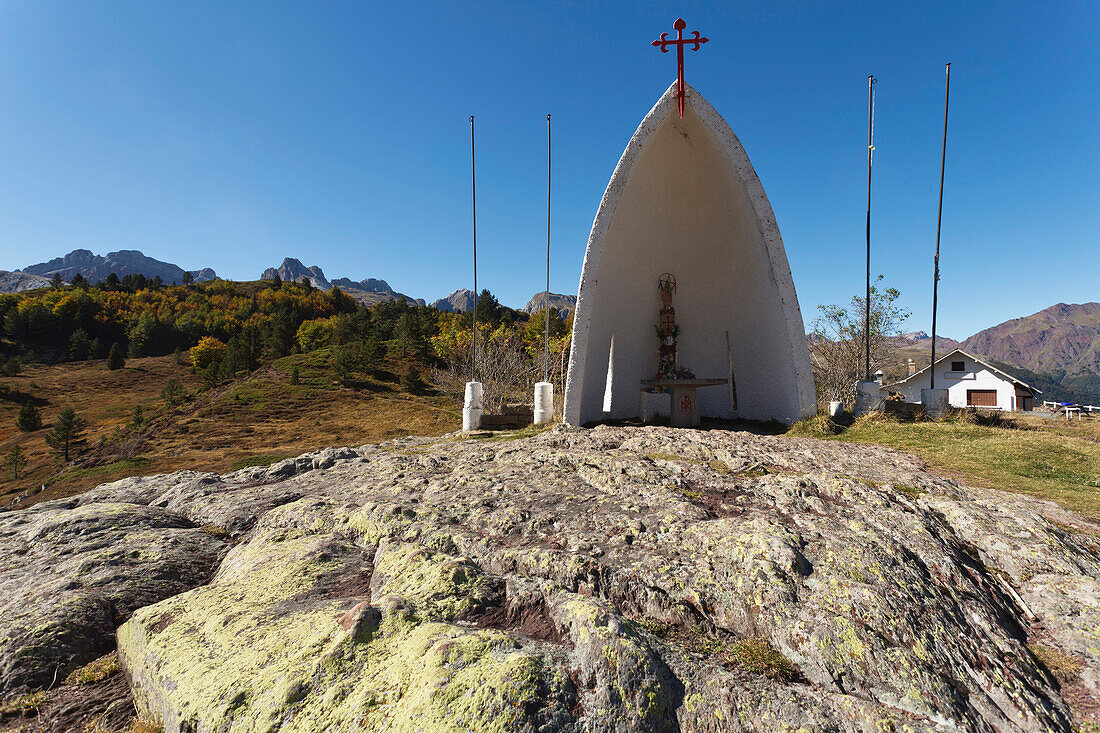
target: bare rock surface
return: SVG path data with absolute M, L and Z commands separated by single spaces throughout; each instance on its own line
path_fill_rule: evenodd
M 70 499 L 0 515 L 0 696 L 56 683 L 72 670 L 114 648 L 114 629 L 137 609 L 206 582 L 228 547 L 225 542 L 180 517 L 155 507 L 107 501 L 80 506 Z
M 1069 731 L 1094 715 L 1097 690 L 1100 571 L 1092 525 L 1053 506 L 1007 494 L 970 489 L 926 471 L 917 459 L 887 449 L 745 433 L 603 426 L 587 430 L 559 427 L 532 438 L 505 440 L 410 439 L 356 449 L 333 449 L 223 476 L 187 472 L 116 482 L 76 498 L 0 516 L 0 527 L 35 510 L 52 520 L 120 510 L 216 528 L 234 543 L 213 574 L 177 596 L 157 589 L 117 632 L 118 650 L 140 713 L 170 732 L 228 730 L 729 731 L 746 730 L 919 731 Z M 59 597 L 35 613 L 80 617 Z M 4 589 L 20 594 L 27 579 L 4 567 Z M 1051 667 L 1054 658 L 1047 649 L 1078 665 L 1076 676 Z M 40 535 L 49 553 L 60 554 L 59 541 Z

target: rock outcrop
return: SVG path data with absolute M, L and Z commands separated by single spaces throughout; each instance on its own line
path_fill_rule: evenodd
M 588 430 L 559 427 L 531 438 L 512 440 L 415 439 L 319 453 L 222 476 L 186 472 L 108 484 L 78 497 L 0 516 L 5 609 L 35 606 L 34 617 L 80 620 L 86 611 L 33 579 L 55 564 L 66 594 L 99 593 L 110 606 L 86 633 L 100 633 L 118 620 L 117 645 L 140 714 L 170 732 L 220 730 L 734 731 L 738 730 L 927 731 L 1071 731 L 1074 718 L 1095 713 L 1100 662 L 1096 635 L 1100 579 L 1095 526 L 1054 506 L 1008 494 L 971 489 L 927 472 L 916 459 L 887 449 L 735 432 L 603 427 Z M 97 516 L 128 517 L 145 538 L 111 546 L 115 559 L 103 565 L 104 546 L 45 526 L 96 526 Z M 174 553 L 158 549 L 134 555 L 138 547 L 169 545 L 191 541 L 190 590 L 173 596 L 167 583 L 137 583 L 117 562 L 156 578 L 168 577 Z M 0 669 L 9 670 L 28 644 L 4 642 Z M 1047 650 L 1079 663 L 1076 677 L 1052 668 Z M 5 672 L 5 692 L 33 683 Z M 77 647 L 58 634 L 59 649 Z
M 48 278 L 19 271 L 0 271 L 0 293 L 17 293 L 51 286 L 51 280 Z

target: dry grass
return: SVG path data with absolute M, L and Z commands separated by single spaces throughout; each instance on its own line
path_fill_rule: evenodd
M 7 717 L 19 715 L 25 716 L 33 714 L 43 707 L 47 701 L 47 696 L 45 692 L 39 691 L 21 695 L 6 701 L 0 702 L 0 719 Z
M 824 414 L 819 414 L 806 418 L 792 425 L 787 432 L 788 435 L 803 437 L 826 438 L 837 435 L 843 430 L 842 426 L 829 416 Z
M 658 638 L 668 643 L 684 647 L 694 652 L 714 658 L 721 664 L 728 667 L 738 667 L 750 672 L 789 682 L 799 678 L 800 673 L 793 663 L 785 657 L 764 637 L 752 637 L 733 642 L 712 635 L 699 628 L 688 628 L 663 621 L 647 618 L 634 618 L 633 622 Z
M 843 441 L 887 446 L 920 456 L 936 470 L 954 476 L 971 485 L 1014 492 L 1051 500 L 1092 520 L 1100 520 L 1100 421 L 1069 425 L 1034 417 L 1010 416 L 996 427 L 956 418 L 939 421 L 901 422 L 879 415 L 860 418 L 837 436 L 818 436 Z
M 76 685 L 85 685 L 99 682 L 120 671 L 121 667 L 118 658 L 117 652 L 113 652 L 73 671 L 65 679 L 65 684 Z
M 9 393 L 0 404 L 0 457 L 17 444 L 28 454 L 29 464 L 16 481 L 7 472 L 0 476 L 0 504 L 9 504 L 17 495 L 46 483 L 45 491 L 21 499 L 19 506 L 78 493 L 100 484 L 128 476 L 153 474 L 182 469 L 224 472 L 251 465 L 265 465 L 280 459 L 329 446 L 366 444 L 408 435 L 440 435 L 460 428 L 460 406 L 442 396 L 405 394 L 399 388 L 397 364 L 348 387 L 335 385 L 327 365 L 329 353 L 322 351 L 288 357 L 247 377 L 213 390 L 199 392 L 196 378 L 172 356 L 130 360 L 122 371 L 110 372 L 102 361 L 51 366 L 33 365 L 17 377 L 0 380 Z M 64 466 L 50 454 L 44 439 L 52 419 L 67 405 L 89 421 L 88 442 L 93 448 L 78 463 Z M 143 431 L 146 442 L 140 455 L 123 460 L 108 446 L 94 447 L 100 439 L 108 439 L 115 427 L 128 422 L 134 405 L 140 405 L 148 422 Z M 41 403 L 45 429 L 25 435 L 15 427 L 16 414 L 27 397 Z M 192 401 L 169 409 L 159 397 L 165 383 L 172 378 L 180 380 L 195 397 Z M 290 372 L 297 365 L 300 383 L 290 384 Z
M 1067 654 L 1056 648 L 1040 644 L 1029 644 L 1028 648 L 1039 662 L 1050 671 L 1061 684 L 1069 684 L 1077 680 L 1085 664 L 1079 659 Z

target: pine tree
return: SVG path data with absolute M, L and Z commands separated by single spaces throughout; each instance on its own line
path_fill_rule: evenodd
M 282 281 L 280 276 L 276 273 L 272 279 L 271 284 L 272 289 L 276 290 L 280 289 L 282 285 Z
M 28 461 L 25 454 L 20 446 L 16 445 L 9 451 L 4 460 L 4 465 L 12 470 L 12 479 L 15 480 L 19 478 L 19 471 L 27 465 Z
M 182 283 L 185 285 L 189 285 L 193 284 L 194 280 L 194 275 L 190 272 L 185 272 L 182 278 Z
M 69 354 L 71 359 L 75 361 L 82 361 L 88 358 L 91 350 L 91 340 L 87 332 L 82 329 L 78 329 L 72 333 L 69 342 Z
M 361 369 L 361 360 L 358 347 L 353 344 L 346 344 L 336 348 L 332 363 L 332 369 L 337 378 L 342 385 L 348 386 L 354 373 Z
M 33 403 L 28 401 L 20 410 L 17 419 L 17 427 L 23 432 L 33 432 L 42 428 L 41 410 Z
M 84 418 L 77 416 L 73 408 L 67 407 L 61 411 L 46 438 L 47 443 L 56 455 L 66 461 L 70 460 L 70 455 L 80 452 L 86 446 L 86 437 L 84 431 L 87 426 L 87 422 Z
M 51 278 L 51 286 L 54 290 L 58 290 L 62 289 L 64 283 L 60 274 L 55 272 Z
M 108 369 L 112 371 L 122 369 L 125 365 L 125 353 L 123 348 L 120 343 L 116 342 L 112 346 L 109 353 L 107 361 Z

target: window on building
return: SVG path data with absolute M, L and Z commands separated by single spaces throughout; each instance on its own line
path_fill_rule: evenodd
M 951 361 L 951 371 L 957 371 L 955 372 L 965 371 L 965 361 Z

